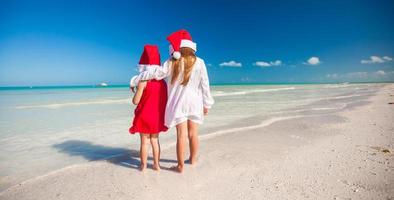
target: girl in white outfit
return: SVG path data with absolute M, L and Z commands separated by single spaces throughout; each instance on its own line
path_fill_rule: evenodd
M 168 128 L 176 126 L 177 132 L 177 153 L 178 165 L 172 168 L 179 172 L 183 172 L 184 160 L 184 149 L 187 135 L 189 139 L 190 156 L 189 160 L 191 164 L 195 164 L 197 160 L 198 142 L 198 125 L 203 123 L 204 114 L 206 115 L 214 102 L 210 92 L 207 70 L 203 60 L 195 56 L 196 48 L 196 44 L 192 42 L 190 34 L 183 29 L 172 34 L 167 39 L 171 42 L 170 50 L 173 56 L 164 63 L 162 68 L 153 68 L 147 69 L 139 75 L 132 78 L 131 85 L 135 85 L 139 80 L 160 79 L 165 79 L 167 83 L 168 93 L 168 97 L 165 114 L 165 124 Z

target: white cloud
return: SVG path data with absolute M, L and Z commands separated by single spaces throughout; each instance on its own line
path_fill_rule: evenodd
M 225 62 L 221 63 L 220 66 L 235 67 L 242 67 L 242 63 L 238 62 L 231 60 L 233 61 Z
M 390 61 L 392 61 L 392 58 L 388 56 L 378 57 L 380 56 L 370 56 L 370 59 L 366 60 L 361 60 L 361 63 L 364 64 L 371 64 L 382 63 Z
M 390 71 L 388 72 L 381 70 L 377 70 L 379 71 L 367 72 L 362 72 L 364 71 L 357 72 L 353 72 L 341 74 L 334 73 L 332 74 L 326 74 L 326 78 L 329 80 L 336 81 L 394 81 L 394 71 Z
M 278 66 L 282 65 L 282 61 L 280 60 L 276 60 L 274 61 L 267 62 L 263 61 L 258 61 L 254 63 L 255 66 L 264 67 Z
M 258 61 L 254 63 L 254 65 L 262 67 L 267 67 L 271 66 L 270 63 L 262 61 Z
M 386 74 L 386 72 L 382 70 L 379 70 L 375 72 L 376 75 L 381 76 L 387 75 Z
M 245 82 L 249 82 L 252 80 L 248 77 L 244 77 L 240 79 L 242 80 L 240 81 Z
M 364 64 L 380 63 L 386 62 L 385 61 L 385 60 L 377 56 L 370 56 L 370 59 L 368 60 L 361 60 L 361 63 Z
M 335 74 L 327 74 L 326 76 L 327 78 L 331 78 L 335 79 L 338 78 L 338 74 L 334 73 Z
M 353 72 L 345 74 L 346 77 L 351 78 L 364 78 L 368 76 L 368 73 L 366 72 Z
M 317 65 L 321 64 L 321 62 L 319 58 L 318 57 L 314 57 L 314 56 L 310 58 L 309 58 L 306 63 L 303 64 L 312 65 Z
M 206 66 L 211 67 L 213 65 L 211 63 L 207 63 Z

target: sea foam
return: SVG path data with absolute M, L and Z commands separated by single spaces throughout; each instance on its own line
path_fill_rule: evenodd
M 294 87 L 288 87 L 284 88 L 280 88 L 264 89 L 256 89 L 248 90 L 233 92 L 225 92 L 219 91 L 213 94 L 214 97 L 231 96 L 243 95 L 255 93 L 273 92 L 278 91 L 293 90 L 296 88 Z
M 71 106 L 75 106 L 92 105 L 96 105 L 101 104 L 99 105 L 112 104 L 131 104 L 131 99 L 101 99 L 103 100 L 89 101 L 72 102 L 56 103 L 40 105 L 30 105 L 20 106 L 16 106 L 17 109 L 26 109 L 39 108 L 43 108 L 56 109 Z

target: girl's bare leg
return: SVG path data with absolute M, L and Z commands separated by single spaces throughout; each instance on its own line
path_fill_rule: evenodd
M 143 171 L 146 169 L 147 165 L 148 150 L 149 140 L 149 134 L 146 134 L 140 133 L 140 142 L 141 140 L 140 147 L 140 159 L 141 161 L 140 166 L 140 170 Z
M 189 145 L 190 153 L 189 160 L 192 165 L 197 163 L 197 155 L 199 147 L 198 130 L 198 124 L 188 120 L 188 133 Z
M 158 171 L 160 170 L 160 166 L 159 162 L 160 158 L 160 146 L 159 141 L 158 134 L 151 134 L 150 137 L 150 141 L 152 146 L 153 158 L 154 160 L 153 169 Z
M 182 173 L 183 172 L 184 162 L 184 157 L 185 145 L 187 134 L 187 123 L 186 121 L 182 123 L 181 123 L 176 126 L 177 132 L 177 143 L 176 147 L 177 151 L 177 155 L 178 165 L 172 168 L 178 172 Z

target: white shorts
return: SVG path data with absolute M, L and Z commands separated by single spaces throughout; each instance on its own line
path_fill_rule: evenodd
M 173 127 L 188 120 L 189 120 L 195 123 L 199 124 L 203 124 L 203 119 L 201 117 L 194 115 L 188 115 L 190 116 L 186 116 L 175 118 L 170 125 L 167 125 L 168 128 Z

